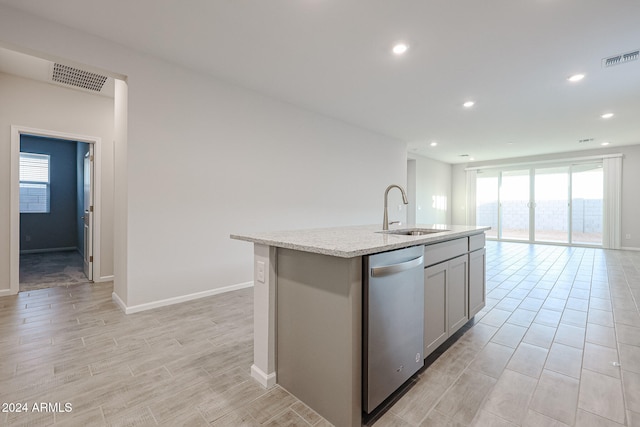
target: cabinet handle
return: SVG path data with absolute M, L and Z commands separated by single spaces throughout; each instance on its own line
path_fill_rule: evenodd
M 380 277 L 389 275 L 397 273 L 411 269 L 419 266 L 423 263 L 424 259 L 423 255 L 419 257 L 402 263 L 385 266 L 371 268 L 371 277 Z

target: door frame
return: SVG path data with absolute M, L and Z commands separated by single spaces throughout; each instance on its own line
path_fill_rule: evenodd
M 16 125 L 11 125 L 10 184 L 10 266 L 9 277 L 11 294 L 17 294 L 19 290 L 19 266 L 20 248 L 19 241 L 20 223 L 19 200 L 19 170 L 20 136 L 24 134 L 82 142 L 92 144 L 94 149 L 94 175 L 92 185 L 94 207 L 93 224 L 93 252 L 94 256 L 93 271 L 95 279 L 96 271 L 100 273 L 101 201 L 101 185 L 100 181 L 101 173 L 101 138 L 99 137 L 42 129 Z
M 93 258 L 93 234 L 94 228 L 93 224 L 94 214 L 94 191 L 93 187 L 94 177 L 94 146 L 89 143 L 87 152 L 83 155 L 83 205 L 82 209 L 83 237 L 78 236 L 79 241 L 82 237 L 83 245 L 83 270 L 87 278 L 92 282 L 94 277 L 93 267 L 94 263 Z M 86 183 L 88 179 L 89 185 L 89 191 L 86 195 Z

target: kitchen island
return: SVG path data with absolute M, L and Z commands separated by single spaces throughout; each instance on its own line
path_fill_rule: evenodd
M 484 233 L 489 227 L 442 225 L 411 226 L 382 232 L 379 225 L 259 233 L 233 234 L 231 238 L 254 243 L 254 363 L 251 369 L 252 376 L 267 388 L 279 384 L 336 426 L 360 426 L 362 421 L 363 303 L 363 261 L 366 256 L 408 247 L 424 246 L 425 272 L 425 357 L 484 306 Z M 416 235 L 395 234 L 410 228 L 431 230 L 428 234 Z

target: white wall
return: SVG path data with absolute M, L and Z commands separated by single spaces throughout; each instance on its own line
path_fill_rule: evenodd
M 174 67 L 154 65 L 154 73 L 144 80 L 129 78 L 128 210 L 129 214 L 129 305 L 251 281 L 253 251 L 250 244 L 229 240 L 229 233 L 251 230 L 290 229 L 380 222 L 383 192 L 388 183 L 405 181 L 405 145 L 342 123 Z
M 404 143 L 296 107 L 150 57 L 97 38 L 0 6 L 0 40 L 126 75 L 128 90 L 127 134 L 116 127 L 116 170 L 127 176 L 122 188 L 116 184 L 116 263 L 116 294 L 130 307 L 252 281 L 252 252 L 251 244 L 229 240 L 229 234 L 234 232 L 375 223 L 381 222 L 383 191 L 389 183 L 406 184 L 406 147 Z M 116 91 L 116 110 L 120 100 Z
M 415 173 L 416 181 L 415 186 L 416 208 L 416 223 L 421 224 L 452 224 L 451 206 L 451 177 L 452 165 L 418 155 L 410 153 L 409 158 L 415 161 Z
M 465 225 L 467 221 L 466 208 L 466 179 L 465 168 L 469 166 L 466 164 L 456 164 L 452 166 L 452 172 L 451 176 L 452 184 L 452 192 L 451 196 L 452 202 L 452 221 L 454 224 Z
M 611 147 L 599 149 L 540 156 L 505 159 L 493 161 L 477 162 L 470 164 L 453 165 L 453 199 L 458 208 L 454 210 L 454 222 L 459 221 L 462 225 L 465 221 L 464 210 L 466 203 L 465 168 L 470 166 L 474 167 L 543 161 L 570 158 L 619 153 L 623 154 L 622 189 L 622 209 L 621 240 L 623 248 L 640 248 L 640 199 L 637 188 L 640 181 L 640 145 L 633 145 L 629 146 Z M 631 235 L 631 239 L 626 239 L 627 234 Z
M 95 273 L 97 277 L 107 277 L 113 275 L 113 121 L 113 99 L 49 84 L 0 73 L 0 158 L 2 162 L 0 169 L 0 289 L 9 289 L 9 269 L 10 157 L 11 125 L 100 137 L 102 141 L 102 166 L 101 189 L 102 202 L 101 213 L 101 224 L 100 271 Z
M 114 141 L 114 274 L 116 278 L 114 282 L 114 292 L 124 305 L 128 297 L 128 241 L 127 237 L 128 231 L 128 200 L 127 185 L 128 171 L 127 167 L 128 101 L 128 88 L 125 81 L 117 79 L 114 85 L 114 130 L 115 134 Z

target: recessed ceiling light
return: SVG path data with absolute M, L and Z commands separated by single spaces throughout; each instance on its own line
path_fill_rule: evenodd
M 438 143 L 434 141 L 435 142 L 431 142 L 430 145 L 432 147 L 434 147 L 438 145 Z
M 474 161 L 475 160 L 474 157 L 470 157 L 469 159 L 470 161 Z
M 473 101 L 467 101 L 463 103 L 463 105 L 465 108 L 469 108 L 473 106 L 476 103 Z
M 610 144 L 609 142 L 602 142 L 601 144 L 602 146 L 606 146 Z
M 577 82 L 583 79 L 586 76 L 583 74 L 575 74 L 567 78 L 571 82 Z
M 397 43 L 397 44 L 393 46 L 392 51 L 395 55 L 400 55 L 405 54 L 409 47 L 406 43 Z
M 601 118 L 606 119 L 612 118 L 615 115 L 612 113 L 606 113 L 601 115 Z

